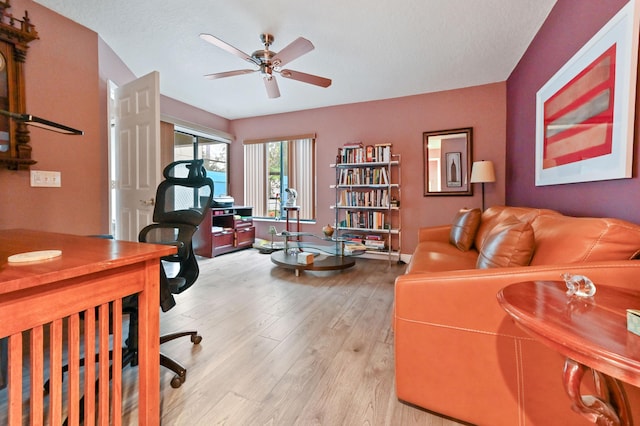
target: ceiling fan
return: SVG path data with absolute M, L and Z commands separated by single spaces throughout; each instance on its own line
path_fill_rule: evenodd
M 273 72 L 278 73 L 283 77 L 326 88 L 331 85 L 332 80 L 314 75 L 288 69 L 282 69 L 283 66 L 314 49 L 313 43 L 301 36 L 277 53 L 269 50 L 269 46 L 274 42 L 274 36 L 266 33 L 259 35 L 265 49 L 255 51 L 249 55 L 212 35 L 203 33 L 200 38 L 257 66 L 259 69 L 247 69 L 223 72 L 205 75 L 206 79 L 217 79 L 260 71 L 267 91 L 268 98 L 279 98 L 280 92 Z

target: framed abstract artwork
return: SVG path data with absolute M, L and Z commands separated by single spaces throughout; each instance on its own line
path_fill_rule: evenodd
M 632 169 L 636 82 L 638 59 L 638 13 L 637 0 L 631 0 L 536 93 L 536 129 L 535 184 L 539 186 L 627 178 L 631 177 Z

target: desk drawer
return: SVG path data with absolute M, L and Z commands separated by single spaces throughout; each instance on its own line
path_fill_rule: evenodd
M 238 229 L 236 230 L 237 236 L 237 247 L 246 246 L 250 246 L 254 243 L 255 237 L 255 227 L 251 226 L 250 227 Z

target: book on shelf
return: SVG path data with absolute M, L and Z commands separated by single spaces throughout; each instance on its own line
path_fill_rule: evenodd
M 374 148 L 375 147 L 371 145 L 367 145 L 366 148 L 366 160 L 367 162 L 371 162 L 375 161 Z
M 339 163 L 354 163 L 363 162 L 365 157 L 364 149 L 361 143 L 356 144 L 347 144 L 338 150 L 340 159 Z
M 388 229 L 384 222 L 385 218 L 385 213 L 378 211 L 347 211 L 345 217 L 345 224 L 347 228 L 374 229 Z
M 388 184 L 389 182 L 389 180 L 387 174 L 386 168 L 381 168 L 381 183 L 384 184 Z
M 391 143 L 383 143 L 365 146 L 360 142 L 348 142 L 339 147 L 336 159 L 336 163 L 357 163 L 378 162 L 387 163 L 391 161 Z
M 364 246 L 368 249 L 380 250 L 384 250 L 386 247 L 386 243 L 384 240 L 380 241 L 370 240 L 365 240 L 364 242 Z
M 363 147 L 363 146 L 362 142 L 358 141 L 350 141 L 352 142 L 347 142 L 343 144 L 343 148 L 359 148 Z
M 378 162 L 386 162 L 384 163 L 390 162 L 391 158 L 391 150 L 392 144 L 390 143 L 384 143 L 380 144 L 376 144 L 374 147 L 375 147 L 375 155 L 377 159 Z
M 343 168 L 339 170 L 338 183 L 340 185 L 389 185 L 389 178 L 385 167 L 359 167 L 357 168 Z
M 361 253 L 367 250 L 367 247 L 364 245 L 359 243 L 349 242 L 345 242 L 344 251 L 344 253 L 348 255 L 350 254 L 354 254 Z
M 343 233 L 341 236 L 347 240 L 350 241 L 354 242 L 361 243 L 363 242 L 365 237 L 363 234 L 355 233 Z
M 369 190 L 342 190 L 339 194 L 338 206 L 345 207 L 364 207 L 381 208 L 385 209 L 389 207 L 389 195 L 387 189 L 371 189 Z

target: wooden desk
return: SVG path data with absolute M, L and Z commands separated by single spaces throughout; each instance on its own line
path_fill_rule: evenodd
M 597 293 L 591 298 L 570 297 L 566 295 L 566 286 L 564 282 L 547 282 L 538 281 L 513 284 L 498 292 L 498 301 L 522 328 L 546 345 L 567 357 L 563 373 L 565 388 L 573 404 L 573 408 L 598 425 L 633 425 L 621 381 L 640 387 L 640 337 L 627 331 L 626 324 L 626 308 L 640 308 L 640 293 L 603 286 L 597 286 Z M 586 370 L 593 370 L 598 396 L 590 395 L 583 396 L 580 392 L 580 385 Z
M 121 384 L 122 298 L 135 293 L 139 294 L 139 362 L 138 381 L 139 424 L 158 424 L 159 417 L 159 258 L 174 253 L 176 247 L 126 242 L 26 230 L 0 230 L 0 338 L 8 337 L 8 411 L 0 414 L 0 424 L 22 425 L 23 405 L 29 404 L 29 414 L 32 424 L 61 424 L 63 417 L 68 416 L 70 424 L 77 424 L 79 413 L 77 401 L 85 394 L 85 416 L 92 417 L 97 414 L 100 424 L 121 424 Z M 8 256 L 19 253 L 54 249 L 62 250 L 62 256 L 45 261 L 21 264 L 7 263 Z M 114 357 L 113 362 L 113 380 L 109 381 L 109 316 L 111 311 Z M 51 387 L 48 397 L 48 410 L 44 409 L 43 380 L 45 369 L 50 372 Z M 79 357 L 93 359 L 97 352 L 99 359 L 97 370 L 80 368 Z M 69 371 L 63 391 L 61 372 L 63 353 L 68 355 Z M 23 377 L 23 335 L 31 354 L 25 373 L 28 377 Z M 28 387 L 28 401 L 23 400 L 23 386 Z M 100 379 L 99 390 L 94 387 L 96 377 Z M 67 338 L 63 339 L 63 324 L 67 330 Z M 85 382 L 84 390 L 80 390 L 80 382 Z M 49 358 L 49 369 L 44 367 Z M 47 355 L 42 354 L 48 346 Z

